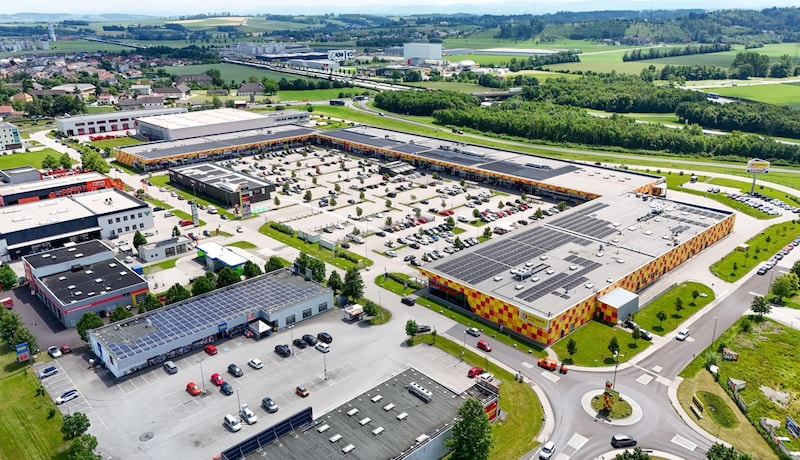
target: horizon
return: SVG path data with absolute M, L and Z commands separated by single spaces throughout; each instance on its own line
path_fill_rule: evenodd
M 408 0 L 401 5 L 379 3 L 374 0 L 349 1 L 330 0 L 320 7 L 318 0 L 297 0 L 290 5 L 272 5 L 266 8 L 259 0 L 242 0 L 236 3 L 237 8 L 219 8 L 220 3 L 216 0 L 175 0 L 168 3 L 144 0 L 129 5 L 122 11 L 113 4 L 100 0 L 66 0 L 58 2 L 58 8 L 64 8 L 64 12 L 53 12 L 54 6 L 48 1 L 31 4 L 26 3 L 6 5 L 0 16 L 33 15 L 65 16 L 142 15 L 167 18 L 181 16 L 228 14 L 232 16 L 248 16 L 269 14 L 320 15 L 331 13 L 338 14 L 401 15 L 427 14 L 520 15 L 526 14 L 539 15 L 565 12 L 675 10 L 761 10 L 774 7 L 782 8 L 797 7 L 794 3 L 787 0 L 775 0 L 768 5 L 758 1 L 746 0 L 693 2 L 685 0 L 674 0 L 658 3 L 642 0 L 594 2 L 583 0 L 568 0 L 557 4 L 541 1 L 521 4 L 507 0 Z

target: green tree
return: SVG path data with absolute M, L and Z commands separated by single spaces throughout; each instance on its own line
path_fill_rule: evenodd
M 173 227 L 172 232 L 172 236 L 175 237 L 176 237 L 181 235 L 179 227 L 177 225 Z
M 5 263 L 0 267 L 0 286 L 3 290 L 7 290 L 11 289 L 16 286 L 18 281 L 18 277 L 9 264 Z
M 632 337 L 634 341 L 634 345 L 638 340 L 640 337 L 641 339 L 641 332 L 639 328 L 637 327 L 632 330 Z
M 65 152 L 60 155 L 59 160 L 59 164 L 62 168 L 67 169 L 71 169 L 72 165 L 72 160 L 68 153 Z
M 356 215 L 360 217 L 363 213 L 363 209 L 360 207 L 356 207 Z
M 798 277 L 794 273 L 790 272 L 774 279 L 771 286 L 770 291 L 772 294 L 776 296 L 776 302 L 780 302 L 785 297 L 791 297 L 798 287 Z
M 134 235 L 133 240 L 133 244 L 134 248 L 138 249 L 140 245 L 147 244 L 147 240 L 145 236 L 139 231 L 137 230 Z
M 415 320 L 411 319 L 410 319 L 406 322 L 405 327 L 406 334 L 409 336 L 408 342 L 412 342 L 414 337 L 417 335 L 418 331 L 418 326 Z
M 761 296 L 755 296 L 752 301 L 750 309 L 761 317 L 765 314 L 769 314 L 771 311 L 771 306 L 765 297 Z
M 739 453 L 732 447 L 727 447 L 722 444 L 716 443 L 707 451 L 706 458 L 709 460 L 752 460 L 749 455 Z
M 133 316 L 133 315 L 125 306 L 119 305 L 110 313 L 109 318 L 109 322 L 111 323 L 115 322 L 120 321 Z
M 76 329 L 78 333 L 82 340 L 88 341 L 87 331 L 93 329 L 103 326 L 104 324 L 101 318 L 94 312 L 88 312 L 83 314 L 76 324 Z
M 454 228 L 456 224 L 455 225 L 455 220 L 452 216 L 448 216 L 445 220 L 446 225 L 451 226 L 449 227 Z
M 57 169 L 60 164 L 59 159 L 55 156 L 51 154 L 47 154 L 42 160 L 41 165 L 42 169 Z
M 391 209 L 392 205 L 392 201 L 388 199 L 386 199 L 385 202 L 385 206 L 387 209 Z
M 162 307 L 163 305 L 154 294 L 148 293 L 145 297 L 144 301 L 137 304 L 139 314 L 156 309 Z
M 312 200 L 312 192 L 309 190 L 308 189 L 304 195 L 304 201 L 308 202 Z
M 544 215 L 542 210 L 540 209 L 542 208 L 537 208 L 533 215 L 535 215 L 537 219 L 541 219 L 543 216 Z
M 275 196 L 273 200 L 275 206 L 280 206 L 281 203 L 279 197 L 277 196 Z
M 259 275 L 263 273 L 260 267 L 256 264 L 248 260 L 243 267 L 243 274 L 246 279 L 252 278 Z
M 491 238 L 492 232 L 492 231 L 491 227 L 487 226 L 484 229 L 483 233 L 483 237 L 487 239 Z
M 219 272 L 217 276 L 216 285 L 217 289 L 237 283 L 241 281 L 240 275 L 235 272 L 231 267 L 223 267 Z
M 81 155 L 81 161 L 83 169 L 88 170 L 95 171 L 106 175 L 110 170 L 110 166 L 100 154 L 93 150 L 85 149 Z
M 64 416 L 62 424 L 61 431 L 65 440 L 70 440 L 76 438 L 86 432 L 90 426 L 90 422 L 87 416 L 81 412 L 76 412 L 73 414 L 69 414 Z
M 393 220 L 391 216 L 387 216 L 385 220 L 385 227 L 391 227 L 393 224 Z
M 493 445 L 493 432 L 482 403 L 474 397 L 469 397 L 458 411 L 458 419 L 453 426 L 451 438 L 444 442 L 451 450 L 450 459 L 455 460 L 487 460 Z
M 276 256 L 271 256 L 266 263 L 264 270 L 266 273 L 283 268 L 283 264 L 280 258 Z
M 630 450 L 625 450 L 624 452 L 620 453 L 615 456 L 615 460 L 648 460 L 651 458 L 648 453 L 644 451 L 639 447 L 635 447 L 632 451 Z
M 559 211 L 563 211 L 566 210 L 567 206 L 566 202 L 562 201 L 561 201 L 557 204 L 557 208 Z
M 578 350 L 577 342 L 572 338 L 569 338 L 568 342 L 567 343 L 567 351 L 570 356 L 571 360 L 573 356 Z
M 165 295 L 165 305 L 169 305 L 189 298 L 191 297 L 191 293 L 184 287 L 180 283 L 176 283 L 171 287 L 169 288 Z
M 668 316 L 667 313 L 662 310 L 663 311 L 659 311 L 656 315 L 660 322 L 663 327 L 663 321 L 667 319 Z
M 360 273 L 357 268 L 353 267 L 348 269 L 345 275 L 344 281 L 344 285 L 342 289 L 342 294 L 354 301 L 361 298 L 363 296 L 364 284 Z
M 790 270 L 790 272 L 795 274 L 796 276 L 800 277 L 800 259 L 796 261 L 795 262 Z
M 191 285 L 191 292 L 192 296 L 198 296 L 205 293 L 209 292 L 215 289 L 215 282 L 204 276 L 200 276 L 193 281 Z
M 619 352 L 620 348 L 618 341 L 616 337 L 617 336 L 612 336 L 609 343 L 607 348 L 612 354 L 617 353 Z
M 66 449 L 67 460 L 102 460 L 101 456 L 94 451 L 98 445 L 96 438 L 90 434 L 84 433 L 73 440 L 69 447 Z
M 464 248 L 464 244 L 460 237 L 456 236 L 453 244 L 455 248 L 460 250 Z
M 679 315 L 681 310 L 683 309 L 683 300 L 679 297 L 677 297 L 674 302 L 674 307 L 677 315 L 678 314 Z
M 365 300 L 363 307 L 364 313 L 368 316 L 373 317 L 377 316 L 377 315 L 379 311 L 378 305 L 373 302 L 369 300 Z
M 700 294 L 698 290 L 696 289 L 692 291 L 692 304 L 693 306 L 696 305 L 696 300 L 699 296 Z
M 473 209 L 472 214 L 473 218 L 477 219 L 480 218 L 481 214 L 480 210 L 476 209 Z
M 336 270 L 332 270 L 327 282 L 327 286 L 334 291 L 334 295 L 338 293 L 342 290 L 343 286 L 343 282 L 340 275 Z

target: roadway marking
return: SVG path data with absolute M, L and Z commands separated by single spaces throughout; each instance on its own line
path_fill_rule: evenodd
M 553 382 L 558 382 L 560 379 L 560 377 L 554 373 L 550 371 L 543 371 L 541 374 L 543 377 Z
M 679 435 L 675 435 L 670 441 L 690 451 L 694 451 L 697 446 L 696 444 L 683 437 Z
M 656 365 L 658 366 L 654 366 L 651 370 L 656 373 L 660 373 L 663 368 L 664 367 L 660 366 Z
M 526 362 L 522 362 L 521 364 L 528 369 L 530 369 L 534 368 L 534 365 L 530 363 Z
M 639 383 L 643 385 L 648 385 L 653 379 L 654 378 L 650 375 L 648 374 L 644 374 L 635 380 Z
M 577 433 L 574 433 L 567 443 L 567 446 L 574 448 L 575 451 L 579 450 L 583 445 L 588 442 L 588 438 L 581 435 Z
M 765 294 L 763 293 L 759 293 L 752 291 L 748 292 L 748 295 L 751 295 L 755 297 L 763 296 Z

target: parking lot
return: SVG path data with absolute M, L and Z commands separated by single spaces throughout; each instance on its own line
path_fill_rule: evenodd
M 155 367 L 135 376 L 117 381 L 104 369 L 89 369 L 88 354 L 69 354 L 35 368 L 36 372 L 50 365 L 59 366 L 59 373 L 41 380 L 52 399 L 68 390 L 79 389 L 80 397 L 59 406 L 63 413 L 82 412 L 89 416 L 105 458 L 205 458 L 310 405 L 316 414 L 332 409 L 358 392 L 366 390 L 412 363 L 415 367 L 457 391 L 464 390 L 471 381 L 465 377 L 468 365 L 432 347 L 420 346 L 409 349 L 403 345 L 406 337 L 400 320 L 381 327 L 367 327 L 357 323 L 343 322 L 339 311 L 333 311 L 256 342 L 241 336 L 217 342 L 218 354 L 211 357 L 201 350 L 175 360 L 180 371 L 171 375 L 161 367 Z M 292 356 L 283 359 L 273 351 L 276 344 L 288 344 L 305 334 L 315 334 L 327 330 L 333 337 L 330 353 L 324 354 L 312 347 L 301 349 L 292 346 Z M 237 415 L 239 406 L 248 403 L 260 420 L 253 426 L 244 425 L 241 431 L 232 433 L 222 425 L 225 414 Z M 210 380 L 212 373 L 218 373 L 234 387 L 234 394 L 226 397 Z M 259 405 L 264 396 L 270 396 L 280 408 L 276 413 L 269 413 Z M 187 393 L 186 386 L 191 380 L 207 391 L 196 398 Z M 245 373 L 237 378 L 225 371 L 230 363 L 237 363 Z M 246 364 L 251 357 L 258 357 L 265 366 L 257 371 Z M 298 397 L 294 391 L 296 385 L 304 385 L 311 394 L 306 398 Z

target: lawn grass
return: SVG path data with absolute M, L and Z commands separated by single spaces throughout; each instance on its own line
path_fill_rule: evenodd
M 767 228 L 746 242 L 750 247 L 745 251 L 734 250 L 708 268 L 718 277 L 726 281 L 733 282 L 739 279 L 760 263 L 767 260 L 790 242 L 797 237 L 798 231 L 796 221 L 777 223 Z
M 608 390 L 613 396 L 614 403 L 610 411 L 604 409 L 604 401 L 603 392 L 592 398 L 591 403 L 592 408 L 604 417 L 611 419 L 623 419 L 629 417 L 632 412 L 632 407 L 628 401 L 619 398 L 619 391 Z
M 236 216 L 225 209 L 226 205 L 214 200 L 210 200 L 203 196 L 194 194 L 194 191 L 177 185 L 170 182 L 168 175 L 162 175 L 151 176 L 147 180 L 151 182 L 154 187 L 166 187 L 175 191 L 178 195 L 183 196 L 187 200 L 191 200 L 198 204 L 202 204 L 207 207 L 212 206 L 217 207 L 219 215 L 226 215 L 230 220 L 234 220 Z
M 258 248 L 258 246 L 248 241 L 236 241 L 238 242 L 233 242 L 225 245 L 227 246 L 231 246 L 236 247 L 242 249 L 254 249 Z
M 402 296 L 414 293 L 418 290 L 411 287 L 405 287 L 401 284 L 393 279 L 386 277 L 381 273 L 380 275 L 376 276 L 374 282 L 375 284 L 396 294 Z M 393 273 L 397 276 L 409 278 L 408 275 L 400 273 Z
M 634 319 L 639 326 L 653 333 L 663 336 L 673 330 L 686 319 L 714 300 L 715 296 L 712 289 L 701 283 L 686 281 L 669 289 L 637 312 Z M 669 316 L 663 323 L 656 316 L 661 310 Z M 678 297 L 682 302 L 682 308 L 680 312 L 676 311 L 675 306 Z M 693 298 L 693 294 L 696 290 L 699 294 L 697 298 Z M 702 297 L 703 293 L 707 297 Z
M 208 64 L 190 65 L 174 67 L 164 67 L 151 69 L 155 72 L 161 69 L 172 75 L 200 74 L 212 69 L 216 69 L 220 71 L 222 80 L 239 82 L 246 81 L 252 76 L 256 77 L 259 81 L 265 77 L 271 79 L 278 80 L 285 78 L 292 80 L 295 78 L 300 78 L 308 80 L 319 81 L 319 79 L 304 77 L 297 77 L 289 74 L 263 69 L 234 64 L 222 63 L 216 64 Z
M 615 360 L 608 348 L 611 338 L 616 336 L 619 346 L 619 352 L 618 359 L 620 363 L 625 362 L 651 345 L 648 341 L 641 339 L 634 341 L 631 333 L 627 330 L 597 321 L 591 320 L 570 334 L 568 338 L 562 339 L 551 346 L 552 350 L 558 354 L 560 360 L 566 363 L 580 366 L 593 367 L 607 366 L 615 364 Z M 567 344 L 570 337 L 577 343 L 577 352 L 571 358 L 567 350 Z
M 309 243 L 298 238 L 278 231 L 270 226 L 271 222 L 267 222 L 258 229 L 260 233 L 304 252 L 311 256 L 345 270 L 355 267 L 359 265 L 336 255 L 339 254 L 348 254 L 353 257 L 359 259 L 362 267 L 370 267 L 373 263 L 372 259 L 363 258 L 353 253 L 342 248 L 337 247 L 336 253 L 323 247 L 317 243 Z
M 770 215 L 744 203 L 728 197 L 725 193 L 713 193 L 702 189 L 698 190 L 693 188 L 684 188 L 683 184 L 688 183 L 690 175 L 679 175 L 668 172 L 665 176 L 667 181 L 668 189 L 675 190 L 679 190 L 686 193 L 706 197 L 751 217 L 762 220 L 774 219 L 778 217 Z M 706 176 L 698 176 L 698 182 L 709 182 L 713 184 L 714 180 Z M 729 179 L 728 185 L 736 183 L 744 186 L 745 182 Z M 656 169 L 656 173 L 660 174 L 660 170 Z M 774 190 L 773 188 L 773 193 L 781 193 Z
M 786 106 L 795 106 L 800 105 L 800 86 L 785 84 L 753 84 L 751 85 L 742 85 L 714 88 L 710 90 L 723 96 L 731 96 L 743 98 L 765 103 Z
M 548 356 L 541 346 L 532 342 L 511 335 L 506 331 L 500 332 L 496 325 L 490 325 L 477 321 L 478 316 L 473 314 L 469 311 L 448 305 L 432 297 L 418 297 L 416 300 L 417 304 L 427 307 L 431 310 L 447 316 L 465 326 L 465 330 L 470 327 L 475 327 L 482 330 L 484 334 L 499 342 L 524 351 L 539 358 Z
M 139 199 L 141 199 L 155 206 L 158 206 L 163 208 L 166 210 L 172 210 L 173 206 L 169 203 L 158 200 L 147 195 L 144 196 Z
M 777 458 L 755 428 L 761 416 L 783 421 L 787 415 L 796 415 L 800 409 L 800 400 L 793 396 L 798 392 L 798 365 L 795 356 L 800 343 L 800 332 L 767 319 L 761 321 L 751 315 L 741 319 L 711 344 L 707 350 L 716 350 L 723 344 L 740 355 L 738 361 L 724 361 L 718 353 L 714 353 L 719 371 L 718 383 L 714 381 L 711 375 L 704 369 L 709 351 L 698 355 L 679 375 L 686 379 L 679 389 L 678 396 L 685 408 L 691 401 L 691 394 L 701 389 L 724 397 L 741 423 L 748 420 L 731 430 L 714 424 L 709 416 L 696 422 L 712 434 L 719 429 L 721 439 L 728 441 L 738 449 L 758 459 Z M 745 414 L 736 407 L 726 387 L 727 378 L 744 380 L 748 385 L 739 393 L 748 406 Z M 786 392 L 790 395 L 787 403 L 774 402 L 766 395 L 765 390 Z M 776 435 L 790 437 L 782 422 Z M 797 442 L 790 441 L 787 446 L 792 450 L 797 450 Z
M 56 157 L 60 157 L 61 153 L 49 148 L 45 148 L 40 150 L 28 152 L 24 152 L 8 155 L 4 155 L 0 156 L 0 169 L 5 169 L 16 168 L 30 165 L 40 170 L 42 166 L 42 161 L 48 154 Z
M 733 410 L 728 406 L 724 397 L 708 391 L 702 390 L 696 392 L 695 395 L 703 405 L 703 414 L 710 417 L 718 425 L 725 428 L 735 428 L 739 423 Z
M 90 142 L 90 144 L 104 150 L 105 148 L 109 148 L 113 151 L 114 148 L 132 145 L 138 145 L 144 142 L 131 137 L 124 136 L 126 137 L 119 137 L 112 139 L 106 139 L 95 141 Z
M 36 396 L 40 383 L 30 370 L 28 363 L 17 363 L 16 354 L 5 342 L 0 347 L 0 458 L 7 459 L 45 460 L 63 458 L 59 454 L 66 446 L 61 434 L 62 416 L 46 393 L 44 395 Z M 54 417 L 49 417 L 50 409 L 55 409 Z
M 443 337 L 439 334 L 435 339 L 435 346 L 451 355 L 460 357 L 463 351 L 464 361 L 472 366 L 479 366 L 492 373 L 502 382 L 500 392 L 502 396 L 499 400 L 500 408 L 506 415 L 505 420 L 496 420 L 493 424 L 494 445 L 488 457 L 492 460 L 502 460 L 522 457 L 537 446 L 536 435 L 540 430 L 543 423 L 543 409 L 541 403 L 529 385 L 520 383 L 514 380 L 514 375 L 504 369 L 489 362 L 485 357 L 469 349 L 464 350 L 461 344 Z M 414 340 L 414 344 L 432 344 L 435 338 L 430 334 L 423 334 Z
M 143 267 L 145 275 L 150 275 L 155 273 L 173 268 L 175 268 L 179 257 L 174 258 L 165 260 Z

